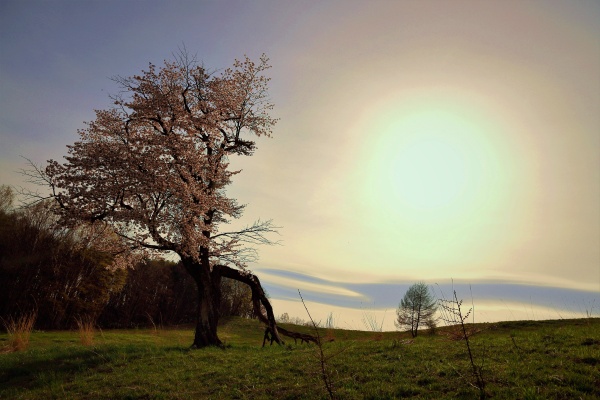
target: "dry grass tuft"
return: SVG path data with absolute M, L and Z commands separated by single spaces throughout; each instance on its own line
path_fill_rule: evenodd
M 323 341 L 326 342 L 331 342 L 335 341 L 335 334 L 333 329 L 327 329 L 323 338 Z
M 15 318 L 11 317 L 7 320 L 2 319 L 8 335 L 8 346 L 2 349 L 7 352 L 11 352 L 25 350 L 29 344 L 29 339 L 37 317 L 37 312 L 32 312 L 30 313 L 21 315 L 19 318 Z
M 95 332 L 95 324 L 93 319 L 89 317 L 85 318 L 81 318 L 76 320 L 81 344 L 85 346 L 90 346 L 93 344 Z

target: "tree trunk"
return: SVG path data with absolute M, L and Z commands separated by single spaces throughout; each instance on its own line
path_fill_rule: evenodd
M 193 278 L 197 286 L 198 298 L 196 326 L 195 334 L 192 348 L 200 348 L 208 346 L 221 346 L 222 344 L 217 334 L 217 330 L 221 297 L 220 283 L 222 278 L 217 270 L 210 271 L 210 265 L 204 265 L 205 263 L 195 261 L 190 258 L 182 258 L 182 262 L 184 266 Z
M 307 342 L 311 341 L 317 344 L 317 339 L 311 335 L 292 332 L 277 327 L 273 310 L 258 278 L 253 274 L 222 265 L 216 265 L 211 268 L 207 258 L 200 262 L 194 260 L 188 257 L 182 257 L 182 263 L 187 271 L 193 278 L 197 285 L 198 291 L 198 303 L 197 322 L 194 340 L 191 348 L 199 348 L 209 346 L 222 346 L 222 342 L 218 339 L 217 330 L 221 297 L 221 281 L 222 277 L 233 279 L 245 283 L 251 288 L 253 308 L 259 320 L 265 324 L 272 340 L 279 344 L 284 344 L 279 333 L 295 339 L 299 338 Z M 261 304 L 267 313 L 266 317 L 261 309 Z

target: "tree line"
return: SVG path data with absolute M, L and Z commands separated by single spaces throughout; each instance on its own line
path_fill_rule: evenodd
M 121 328 L 153 325 L 195 324 L 196 316 L 196 285 L 181 263 L 160 259 L 141 260 L 132 268 L 113 268 L 114 256 L 96 248 L 90 238 L 79 229 L 59 225 L 51 204 L 42 202 L 30 207 L 13 209 L 14 193 L 8 186 L 1 185 L 0 190 L 0 281 L 2 285 L 0 292 L 0 317 L 4 320 L 33 311 L 37 313 L 36 329 L 68 329 L 75 326 L 77 319 L 90 318 L 100 327 Z M 220 316 L 231 316 L 254 317 L 251 299 L 251 291 L 247 285 L 227 278 L 221 281 L 222 299 L 219 310 Z

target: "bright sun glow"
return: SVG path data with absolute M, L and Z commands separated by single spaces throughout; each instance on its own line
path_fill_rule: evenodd
M 361 175 L 366 188 L 361 195 L 369 213 L 367 217 L 378 235 L 393 238 L 400 256 L 424 262 L 446 263 L 454 259 L 467 259 L 465 252 L 485 239 L 500 216 L 499 210 L 506 204 L 511 166 L 499 166 L 504 156 L 497 129 L 491 121 L 467 108 L 451 104 L 433 105 L 424 102 L 412 107 L 398 106 L 371 118 L 375 139 Z
M 477 136 L 477 128 L 461 116 L 439 110 L 424 110 L 398 119 L 389 125 L 382 135 L 389 144 L 380 152 L 384 163 L 378 190 L 385 193 L 395 204 L 394 208 L 401 209 L 405 212 L 427 213 L 429 217 L 442 218 L 452 217 L 454 213 L 459 213 L 472 206 L 481 189 L 481 175 L 485 160 L 480 159 L 486 152 Z
M 371 172 L 373 200 L 386 203 L 394 209 L 403 213 L 424 214 L 428 218 L 442 219 L 451 218 L 474 206 L 485 193 L 486 185 L 493 183 L 484 179 L 489 170 L 493 157 L 479 127 L 463 115 L 434 108 L 414 110 L 409 114 L 400 115 L 392 119 L 388 116 L 382 125 L 376 152 L 377 156 Z
M 461 200 L 461 195 L 467 190 L 470 179 L 468 162 L 463 148 L 442 136 L 434 123 L 415 127 L 411 135 L 394 146 L 395 150 L 392 154 L 388 154 L 387 185 L 391 195 L 408 208 L 430 210 L 453 206 Z

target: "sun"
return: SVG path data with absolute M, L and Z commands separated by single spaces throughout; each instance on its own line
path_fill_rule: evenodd
M 451 108 L 425 107 L 420 109 L 394 115 L 387 115 L 378 125 L 377 140 L 375 141 L 368 174 L 367 195 L 371 204 L 382 209 L 389 218 L 397 214 L 418 224 L 433 223 L 437 224 L 465 217 L 466 213 L 471 212 L 486 195 L 486 175 L 493 160 L 493 151 L 486 142 L 484 133 L 476 120 Z
M 482 252 L 491 257 L 509 245 L 509 241 L 494 241 L 499 232 L 505 232 L 520 223 L 514 219 L 523 214 L 523 202 L 527 200 L 520 192 L 522 164 L 511 141 L 507 137 L 510 128 L 497 112 L 476 100 L 424 95 L 390 99 L 363 118 L 356 132 L 362 134 L 361 146 L 356 146 L 352 179 L 348 181 L 346 196 L 356 216 L 356 223 L 368 244 L 366 253 L 372 261 L 386 266 L 391 271 L 419 268 L 422 273 L 436 273 L 447 268 L 469 265 L 474 268 Z
M 400 202 L 407 208 L 418 210 L 432 210 L 451 206 L 459 201 L 468 189 L 471 178 L 468 161 L 461 147 L 441 136 L 427 132 L 423 132 L 397 147 L 397 151 L 386 155 L 388 164 L 386 190 L 396 201 Z

